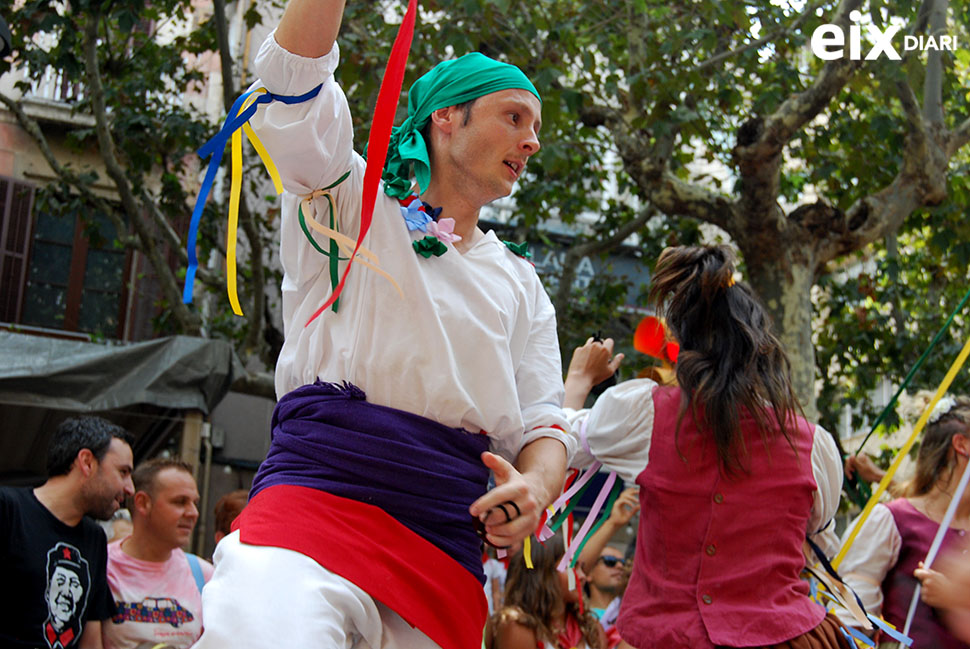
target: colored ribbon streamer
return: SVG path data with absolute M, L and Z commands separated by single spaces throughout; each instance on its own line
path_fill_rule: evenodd
M 970 291 L 969 289 L 960 302 L 934 337 L 929 346 L 913 366 L 896 392 L 874 422 L 858 450 L 856 454 L 861 453 L 865 444 L 881 423 L 897 403 L 898 398 L 909 384 L 918 370 L 931 352 L 940 341 L 958 313 L 962 310 L 970 298 Z
M 970 462 L 968 462 L 960 481 L 953 495 L 928 552 L 923 562 L 923 567 L 929 570 L 936 557 L 946 532 L 948 531 L 958 506 L 966 489 L 968 481 L 970 481 Z M 921 583 L 917 583 L 909 608 L 903 633 L 908 636 L 917 606 L 920 600 Z
M 363 180 L 359 237 L 338 285 L 333 288 L 330 298 L 308 319 L 307 325 L 317 318 L 323 311 L 339 298 L 361 245 L 370 227 L 377 198 L 380 180 L 386 158 L 393 121 L 402 86 L 406 64 L 413 36 L 417 6 L 417 0 L 409 0 L 408 7 L 395 40 L 381 84 L 367 146 L 368 158 Z
M 588 532 L 593 525 L 596 515 L 601 509 L 616 480 L 617 476 L 615 472 L 611 472 L 596 499 L 577 535 L 564 555 L 557 568 L 561 571 L 566 569 L 566 567 L 574 564 L 573 560 L 576 555 L 580 545 L 580 540 L 585 539 Z
M 322 249 L 317 243 L 310 233 L 303 212 L 303 202 L 307 203 L 309 209 L 313 210 L 312 199 L 319 195 L 327 198 L 329 209 L 329 217 L 330 228 L 336 231 L 337 227 L 334 199 L 329 190 L 340 184 L 352 173 L 348 170 L 336 181 L 328 186 L 302 197 L 298 206 L 298 218 L 301 228 L 310 244 L 319 252 L 329 258 L 329 267 L 331 279 L 331 286 L 336 285 L 339 277 L 338 272 L 338 262 L 342 259 L 339 255 L 339 246 L 333 238 L 330 239 L 329 252 Z M 339 307 L 339 300 L 335 300 L 331 307 L 333 312 L 337 312 Z M 312 218 L 315 222 L 315 212 Z
M 523 542 L 523 554 L 526 568 L 530 570 L 534 569 L 534 567 L 531 555 L 531 537 L 526 537 Z
M 938 402 L 946 392 L 970 354 L 970 337 L 958 356 L 953 363 L 924 411 L 917 422 L 909 438 L 900 450 L 861 514 L 848 538 L 832 563 L 834 568 L 838 568 L 880 497 L 885 491 L 902 462 L 912 447 L 917 437 L 926 424 L 930 415 Z
M 590 539 L 603 525 L 608 520 L 614 504 L 620 493 L 620 484 L 614 484 L 610 492 L 602 514 L 586 535 L 578 538 L 579 544 L 570 565 L 575 566 L 579 557 Z M 594 510 L 591 509 L 590 516 L 595 517 Z M 610 475 L 616 475 L 615 473 Z
M 902 645 L 908 647 L 912 646 L 914 639 L 900 632 L 892 625 L 885 621 L 870 614 L 868 617 L 872 622 L 874 624 L 885 633 Z
M 353 255 L 358 242 L 338 231 L 335 214 L 335 204 L 330 190 L 338 185 L 350 175 L 349 170 L 332 184 L 300 197 L 300 203 L 298 207 L 298 220 L 305 235 L 315 249 L 329 258 L 329 266 L 331 286 L 336 286 L 339 280 L 338 261 L 351 259 L 348 257 L 339 257 L 341 251 L 348 255 Z M 361 245 L 357 254 L 359 263 L 376 272 L 389 281 L 403 298 L 403 292 L 400 287 L 390 275 L 379 267 L 379 257 Z M 322 225 L 317 221 L 313 200 L 319 197 L 327 198 L 329 207 L 330 227 Z M 330 251 L 326 251 L 315 241 L 310 232 L 309 227 L 330 238 Z M 337 313 L 339 299 L 332 301 L 331 308 Z M 304 205 L 311 216 L 309 221 L 304 214 Z M 359 257 L 366 257 L 366 260 Z
M 565 492 L 551 505 L 552 513 L 558 511 L 580 491 L 582 490 L 602 466 L 602 462 L 596 461 L 589 467 L 588 467 L 566 492 Z
M 300 103 L 315 98 L 323 84 L 299 96 L 274 95 L 263 88 L 251 90 L 238 97 L 230 109 L 222 128 L 199 149 L 198 153 L 201 158 L 211 157 L 193 211 L 187 237 L 188 264 L 183 292 L 183 303 L 188 304 L 192 303 L 192 291 L 198 266 L 196 250 L 198 230 L 202 214 L 221 162 L 227 142 L 232 143 L 233 187 L 230 199 L 230 219 L 229 230 L 233 233 L 227 249 L 227 266 L 228 272 L 227 283 L 231 283 L 230 300 L 237 315 L 242 314 L 238 306 L 238 300 L 233 297 L 235 285 L 235 233 L 238 214 L 239 191 L 241 187 L 241 136 L 238 129 L 244 129 L 272 179 L 278 193 L 282 193 L 282 184 L 276 167 L 265 148 L 248 123 L 260 105 L 275 101 L 291 104 Z M 239 183 L 235 182 L 237 170 L 239 174 Z M 236 212 L 232 207 L 234 199 Z M 230 265 L 230 247 L 232 260 Z

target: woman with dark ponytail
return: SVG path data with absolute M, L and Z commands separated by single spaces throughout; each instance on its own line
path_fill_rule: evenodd
M 736 281 L 735 256 L 728 246 L 667 248 L 657 262 L 648 299 L 681 347 L 676 367 L 677 385 L 661 386 L 649 379 L 628 380 L 603 393 L 590 410 L 581 410 L 589 385 L 611 366 L 612 341 L 590 342 L 576 351 L 567 379 L 567 403 L 582 449 L 574 464 L 582 466 L 596 459 L 640 488 L 641 513 L 633 571 L 616 626 L 624 640 L 634 647 L 692 648 L 738 647 L 849 648 L 837 620 L 809 598 L 808 584 L 799 577 L 806 561 L 803 551 L 806 536 L 818 538 L 837 511 L 843 467 L 831 435 L 804 419 L 791 386 L 789 363 L 762 304 L 744 282 Z

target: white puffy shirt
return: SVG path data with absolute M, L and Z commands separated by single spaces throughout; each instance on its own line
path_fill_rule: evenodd
M 400 284 L 403 299 L 388 280 L 355 262 L 341 295 L 338 314 L 328 309 L 306 327 L 308 319 L 331 295 L 328 259 L 310 245 L 297 220 L 298 197 L 330 185 L 349 170 L 351 175 L 333 191 L 339 232 L 357 238 L 365 161 L 353 151 L 352 122 L 346 98 L 333 76 L 339 60 L 338 46 L 316 60 L 289 53 L 276 43 L 273 32 L 262 45 L 255 63 L 256 83 L 274 94 L 296 96 L 324 84 L 315 99 L 291 106 L 277 100 L 259 109 L 250 122 L 280 171 L 285 190 L 282 207 L 281 248 L 284 343 L 276 369 L 277 396 L 314 381 L 351 382 L 365 391 L 369 402 L 418 414 L 449 426 L 489 434 L 492 450 L 513 461 L 522 446 L 542 436 L 560 439 L 571 457 L 574 446 L 571 436 L 551 426 L 569 429 L 561 407 L 564 392 L 554 309 L 532 265 L 512 253 L 491 231 L 462 255 L 449 243 L 445 255 L 424 259 L 410 245 L 427 233 L 408 231 L 397 202 L 379 190 L 371 227 L 362 244 L 379 257 L 380 266 Z M 329 227 L 328 200 L 322 196 L 313 200 L 317 220 Z M 329 239 L 314 233 L 321 248 L 328 249 Z
M 572 461 L 573 468 L 584 468 L 597 459 L 609 470 L 614 471 L 629 485 L 634 484 L 637 476 L 647 467 L 654 424 L 654 409 L 653 392 L 659 385 L 650 379 L 632 379 L 612 387 L 599 396 L 591 409 L 565 410 L 580 447 Z M 838 539 L 830 523 L 836 514 L 841 496 L 842 464 L 838 450 L 831 435 L 821 427 L 816 425 L 814 431 L 811 460 L 816 489 L 806 531 L 829 558 L 838 548 Z

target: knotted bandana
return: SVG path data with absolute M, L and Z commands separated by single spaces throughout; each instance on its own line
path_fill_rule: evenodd
M 529 91 L 541 101 L 538 91 L 521 70 L 515 66 L 492 59 L 478 52 L 440 63 L 414 83 L 408 92 L 408 118 L 392 131 L 382 178 L 385 184 L 384 191 L 389 196 L 400 199 L 406 198 L 411 192 L 411 166 L 421 191 L 425 191 L 430 181 L 430 162 L 427 144 L 421 132 L 429 122 L 433 111 L 463 103 L 494 92 L 509 89 L 520 89 Z

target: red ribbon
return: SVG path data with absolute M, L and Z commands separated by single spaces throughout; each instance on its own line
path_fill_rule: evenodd
M 367 147 L 368 157 L 363 182 L 360 223 L 360 230 L 356 245 L 338 285 L 334 288 L 330 297 L 307 321 L 307 326 L 337 299 L 342 291 L 353 262 L 371 224 L 381 177 L 386 159 L 390 136 L 403 82 L 407 60 L 413 36 L 417 6 L 417 0 L 409 0 L 408 8 L 398 31 L 381 84 Z

